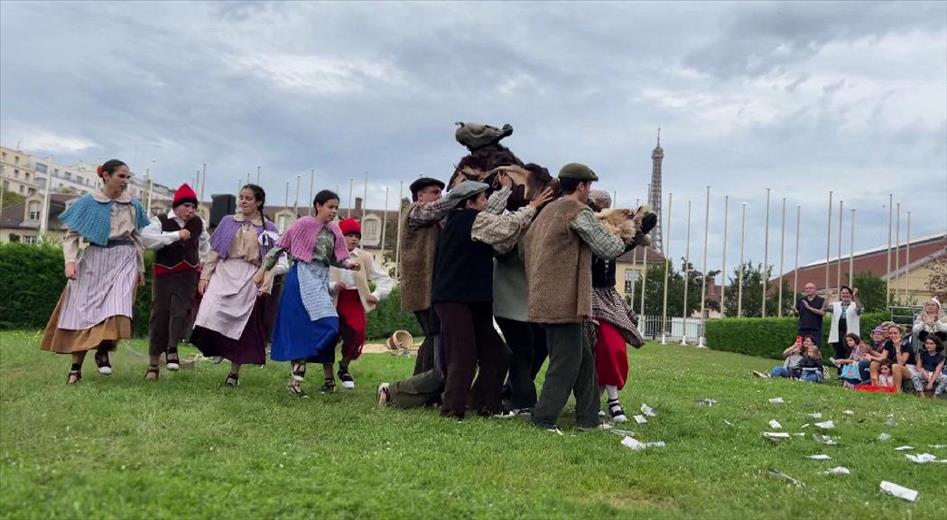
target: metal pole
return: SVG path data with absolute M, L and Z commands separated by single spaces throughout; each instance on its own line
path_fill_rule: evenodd
M 899 291 L 900 287 L 899 283 L 900 277 L 900 225 L 901 203 L 897 201 L 896 206 L 895 240 L 895 247 L 894 251 L 895 257 L 895 268 L 894 275 L 896 276 L 894 285 L 895 301 L 895 305 L 899 305 Z
M 260 181 L 261 173 L 261 166 L 258 165 L 257 168 L 256 180 L 256 184 L 259 185 Z
M 313 198 L 314 200 L 314 168 L 312 168 L 310 176 L 310 185 L 309 196 L 306 203 L 310 205 L 309 210 L 309 215 L 311 216 L 313 215 L 314 207 Z
M 704 347 L 705 339 L 704 324 L 705 326 L 705 306 L 707 278 L 708 273 L 707 266 L 709 228 L 709 214 L 710 186 L 706 186 L 705 211 L 705 227 L 703 257 L 701 294 L 700 311 L 700 333 L 698 339 L 698 347 Z
M 766 303 L 767 295 L 769 270 L 768 261 L 768 240 L 769 232 L 770 210 L 770 188 L 766 188 L 766 205 L 765 216 L 766 220 L 764 228 L 764 263 L 763 261 L 762 283 L 761 317 L 766 318 Z
M 48 230 L 48 223 L 50 200 L 50 192 L 51 176 L 49 172 L 47 172 L 45 185 L 43 205 L 40 217 L 41 220 L 39 233 L 40 237 L 44 237 Z M 146 212 L 150 218 L 151 215 L 150 206 Z
M 389 187 L 385 185 L 385 191 L 384 208 L 381 239 L 382 260 L 384 261 L 384 253 L 386 245 L 387 216 L 388 216 L 389 189 Z
M 854 285 L 853 279 L 854 275 L 854 254 L 855 232 L 855 209 L 851 209 L 851 220 L 850 224 L 851 230 L 850 247 L 849 264 L 848 283 L 850 287 Z
M 661 329 L 661 344 L 667 344 L 666 338 L 667 328 L 666 329 L 667 313 L 668 279 L 670 264 L 670 240 L 671 218 L 671 211 L 673 194 L 669 192 L 668 205 L 668 210 L 666 216 L 666 221 L 665 232 L 666 241 L 664 245 L 665 264 L 662 311 Z
M 737 318 L 742 317 L 742 302 L 743 284 L 744 262 L 745 231 L 746 213 L 746 204 L 745 201 L 742 205 L 741 230 L 739 273 L 738 272 Z
M 354 179 L 350 177 L 350 186 L 348 202 L 347 213 L 347 217 L 351 217 L 352 206 L 353 202 L 353 197 Z
M 837 261 L 837 270 L 836 287 L 841 288 L 842 282 L 841 275 L 842 253 L 843 211 L 844 201 L 840 199 L 839 204 L 838 240 Z
M 402 180 L 399 187 L 398 210 L 398 219 L 396 243 L 395 262 L 396 262 L 395 271 L 395 278 L 399 278 L 400 260 L 400 250 L 402 230 L 403 213 L 404 185 L 404 181 Z
M 203 202 L 204 198 L 204 191 L 206 183 L 206 174 L 207 166 L 205 161 L 202 166 L 202 177 L 200 191 L 200 202 Z
M 640 299 L 640 312 L 639 314 L 645 325 L 647 329 L 647 320 L 645 316 L 645 301 L 646 291 L 647 269 L 647 259 L 649 246 L 644 248 L 643 263 L 643 272 Z M 649 182 L 647 193 L 650 194 L 651 185 Z
M 725 195 L 724 225 L 723 242 L 722 265 L 721 274 L 722 272 L 722 282 L 720 300 L 720 308 L 722 316 L 726 316 L 725 303 L 725 296 L 727 285 L 727 278 L 728 274 L 726 269 L 727 263 L 728 212 L 729 204 L 729 196 Z
M 288 198 L 290 183 L 287 179 L 286 184 L 285 191 L 285 195 L 284 210 L 288 209 Z M 280 230 L 281 233 L 285 231 L 287 229 L 285 228 Z
M 905 263 L 904 292 L 905 302 L 907 303 L 911 301 L 910 296 L 910 285 L 909 268 L 911 260 L 910 247 L 911 249 L 911 211 L 907 211 L 906 242 L 906 256 Z
M 892 233 L 893 209 L 893 194 L 889 194 L 888 213 L 889 211 L 888 233 L 888 237 L 886 255 L 886 271 L 887 275 L 886 280 L 886 305 L 890 305 L 891 301 L 891 285 L 890 281 L 891 269 L 891 255 Z
M 795 249 L 795 264 L 793 282 L 793 300 L 797 299 L 798 291 L 799 260 L 800 231 L 801 215 L 801 206 L 797 204 L 796 232 Z
M 368 171 L 365 172 L 365 177 L 363 193 L 363 198 L 362 211 L 361 216 L 363 219 L 367 212 L 368 206 L 367 195 L 368 197 Z
M 689 254 L 690 246 L 691 214 L 691 201 L 688 199 L 688 213 L 686 238 L 684 267 L 683 271 L 684 277 L 684 283 L 682 316 L 683 322 L 681 345 L 686 345 L 686 340 L 687 334 L 686 330 L 688 313 L 687 311 L 688 289 L 689 284 L 690 260 Z
M 294 215 L 293 219 L 294 221 L 299 218 L 299 195 L 301 184 L 301 175 L 297 175 L 297 182 L 295 198 L 294 207 Z
M 632 282 L 631 286 L 630 293 L 625 295 L 631 303 L 630 307 L 633 309 L 636 298 L 635 299 L 636 294 L 635 290 L 636 284 Z M 637 253 L 638 249 L 637 247 L 632 250 L 632 265 L 636 270 L 637 262 Z M 640 203 L 640 199 L 636 199 L 635 208 L 639 207 Z M 617 208 L 617 203 L 612 206 Z M 627 280 L 627 273 L 625 277 Z
M 781 218 L 781 230 L 779 274 L 778 281 L 778 295 L 777 316 L 781 318 L 783 313 L 782 307 L 783 293 L 784 254 L 785 250 L 785 234 L 786 198 L 782 197 Z
M 825 266 L 825 300 L 828 301 L 830 295 L 829 284 L 830 262 L 831 231 L 833 205 L 832 200 L 833 193 L 830 189 L 829 194 L 828 218 L 827 229 L 826 261 Z

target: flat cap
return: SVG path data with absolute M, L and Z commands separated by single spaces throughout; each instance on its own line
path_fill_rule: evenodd
M 476 181 L 467 180 L 462 182 L 452 189 L 447 195 L 448 199 L 456 205 L 458 203 L 468 198 L 485 191 L 489 188 L 488 184 Z
M 422 177 L 410 183 L 409 189 L 412 195 L 416 197 L 418 192 L 423 189 L 429 186 L 437 186 L 442 189 L 444 189 L 445 185 L 442 181 L 432 178 L 426 177 Z
M 587 166 L 580 163 L 569 163 L 562 167 L 558 175 L 558 179 L 573 179 L 581 181 L 598 181 L 599 179 L 595 173 Z

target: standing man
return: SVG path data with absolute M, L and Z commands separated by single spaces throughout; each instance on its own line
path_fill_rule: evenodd
M 558 433 L 557 420 L 570 395 L 574 393 L 576 402 L 576 424 L 581 430 L 600 429 L 598 394 L 595 376 L 595 363 L 589 338 L 584 332 L 582 324 L 592 316 L 592 255 L 605 260 L 613 260 L 634 246 L 650 229 L 643 229 L 627 246 L 618 236 L 610 234 L 599 222 L 587 204 L 592 182 L 599 178 L 587 165 L 572 162 L 562 167 L 558 175 L 563 196 L 545 207 L 535 220 L 526 235 L 526 270 L 529 289 L 528 302 L 528 321 L 544 324 L 546 332 L 549 363 L 543 387 L 533 412 L 532 421 L 539 426 Z
M 186 182 L 176 190 L 170 212 L 152 217 L 150 223 L 142 232 L 142 242 L 146 248 L 157 250 L 153 270 L 153 302 L 150 320 L 149 345 L 150 364 L 146 374 L 147 380 L 157 380 L 159 376 L 160 355 L 165 352 L 168 371 L 179 370 L 177 343 L 186 337 L 191 309 L 196 293 L 202 264 L 209 251 L 209 235 L 205 229 L 202 218 L 196 214 L 198 199 L 192 188 Z
M 796 306 L 796 312 L 799 318 L 798 329 L 797 335 L 803 337 L 811 335 L 814 339 L 817 346 L 821 345 L 822 333 L 822 319 L 825 313 L 822 309 L 825 305 L 825 300 L 816 294 L 816 286 L 812 283 L 806 283 L 804 289 L 805 295 L 798 300 Z

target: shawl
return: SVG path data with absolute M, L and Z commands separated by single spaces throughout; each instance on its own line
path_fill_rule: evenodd
M 126 202 L 111 200 L 103 202 L 98 200 L 91 194 L 86 194 L 71 204 L 69 208 L 60 215 L 60 220 L 71 230 L 79 234 L 89 242 L 101 246 L 107 246 L 111 232 L 111 209 L 113 204 L 131 204 L 135 210 L 135 228 L 137 232 L 149 224 L 149 220 L 143 207 L 137 198 L 132 198 Z
M 287 250 L 293 258 L 301 262 L 310 263 L 313 259 L 316 238 L 325 225 L 335 235 L 335 255 L 338 262 L 344 261 L 349 255 L 345 240 L 337 223 L 333 221 L 326 224 L 311 216 L 305 216 L 295 221 L 282 235 L 277 245 Z
M 231 215 L 227 215 L 221 221 L 215 229 L 210 239 L 210 247 L 218 253 L 220 259 L 224 260 L 228 258 L 230 246 L 237 232 L 244 222 L 250 222 L 254 227 L 258 236 L 261 240 L 261 256 L 265 256 L 274 245 L 271 237 L 277 232 L 276 225 L 263 217 L 263 226 L 257 226 L 250 221 L 238 221 Z
M 637 328 L 638 318 L 614 287 L 594 288 L 592 296 L 592 316 L 595 320 L 607 322 L 616 327 L 628 343 L 636 348 L 640 348 L 644 344 L 644 340 Z

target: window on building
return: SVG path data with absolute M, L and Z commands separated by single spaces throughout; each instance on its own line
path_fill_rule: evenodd
M 37 240 L 37 236 L 27 235 L 22 237 L 22 242 L 27 244 L 31 244 L 32 245 L 38 243 Z
M 48 173 L 48 166 L 42 163 L 36 163 L 34 168 L 35 172 L 44 174 Z
M 287 214 L 282 214 L 278 216 L 277 222 L 277 226 L 280 232 L 281 233 L 287 229 L 290 223 L 291 215 Z
M 638 270 L 629 268 L 625 270 L 624 275 L 624 290 L 625 294 L 631 294 L 634 286 L 640 278 L 640 273 Z
M 31 176 L 29 172 L 24 172 L 24 176 L 25 180 L 29 181 Z
M 19 177 L 20 171 L 17 169 L 15 169 L 14 172 L 14 178 L 18 179 Z
M 365 216 L 361 224 L 362 232 L 362 243 L 366 246 L 374 247 L 380 245 L 381 239 L 381 223 L 379 218 L 375 215 L 369 215 Z
M 35 222 L 40 220 L 41 206 L 40 202 L 36 201 L 31 201 L 28 205 L 28 212 L 27 219 L 30 221 Z
M 25 192 L 24 187 L 21 183 L 18 188 L 18 192 L 21 194 L 24 194 Z
M 20 156 L 16 155 L 14 157 L 14 163 L 17 164 L 19 163 L 19 157 Z

